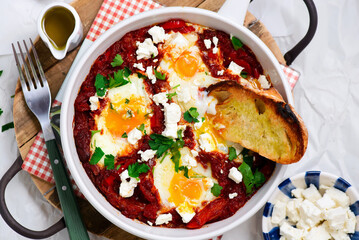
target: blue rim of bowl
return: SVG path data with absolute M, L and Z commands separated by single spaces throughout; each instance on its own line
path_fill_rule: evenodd
M 356 193 L 355 189 L 353 188 L 351 184 L 341 177 L 338 177 L 332 174 L 320 171 L 306 171 L 308 172 L 298 174 L 292 177 L 286 179 L 281 182 L 278 186 L 268 202 L 267 201 L 264 207 L 262 220 L 263 238 L 266 240 L 279 240 L 281 236 L 280 231 L 278 226 L 274 226 L 273 228 L 268 231 L 264 231 L 266 230 L 265 224 L 269 219 L 272 215 L 274 204 L 270 202 L 277 194 L 277 191 L 279 191 L 288 197 L 293 198 L 291 191 L 296 188 L 291 179 L 304 178 L 305 184 L 308 188 L 312 184 L 314 184 L 318 190 L 319 189 L 320 183 L 320 175 L 322 174 L 335 179 L 333 187 L 345 193 L 349 188 Z M 357 198 L 349 207 L 354 214 L 358 220 L 359 216 L 359 199 Z M 359 240 L 359 222 L 357 220 L 356 231 L 352 234 L 348 234 L 351 240 Z

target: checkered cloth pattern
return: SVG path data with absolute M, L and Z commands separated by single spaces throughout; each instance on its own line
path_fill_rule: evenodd
M 95 41 L 102 33 L 118 22 L 135 14 L 155 8 L 159 8 L 162 6 L 150 0 L 105 0 L 102 5 L 98 13 L 86 38 L 91 41 Z M 48 157 L 44 140 L 41 132 L 39 132 L 27 156 L 24 160 L 22 167 L 24 170 L 48 182 L 55 183 L 50 165 L 50 161 Z M 288 80 L 290 87 L 293 88 L 299 77 L 299 73 L 292 69 L 286 66 L 282 66 L 284 72 Z M 70 178 L 74 185 L 74 190 L 77 195 L 82 196 L 78 189 L 70 174 Z M 54 102 L 55 105 L 60 105 L 60 102 Z

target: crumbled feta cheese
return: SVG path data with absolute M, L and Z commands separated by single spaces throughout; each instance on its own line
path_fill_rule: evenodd
M 165 127 L 166 127 L 164 131 L 162 133 L 164 136 L 169 137 L 176 138 L 177 136 L 177 123 L 180 121 L 181 117 L 181 110 L 179 106 L 175 103 L 170 103 L 172 104 L 166 104 L 164 107 Z
M 295 196 L 293 197 L 300 199 L 298 198 L 303 198 L 302 192 L 305 190 L 301 188 L 296 188 L 292 190 L 291 192 L 292 196 Z
M 155 63 L 158 62 L 158 59 L 153 59 L 154 64 Z
M 322 198 L 321 198 L 316 201 L 316 205 L 321 209 L 323 210 L 326 209 L 330 209 L 335 207 L 336 203 L 332 200 L 328 194 L 324 194 Z
M 357 223 L 356 217 L 352 211 L 348 208 L 347 209 L 347 217 L 346 221 L 344 225 L 343 231 L 346 233 L 354 233 L 355 231 L 356 221 Z
M 239 183 L 242 181 L 242 175 L 240 171 L 235 167 L 232 167 L 229 172 L 229 173 L 228 177 L 232 180 L 238 184 Z
M 302 191 L 302 194 L 304 198 L 312 202 L 312 203 L 320 199 L 321 197 L 321 195 L 317 189 L 313 184 L 310 184 L 310 187 Z
M 136 46 L 138 47 L 136 51 L 137 56 L 137 60 L 144 59 L 148 59 L 154 56 L 154 57 L 158 55 L 158 50 L 156 46 L 155 46 L 150 38 L 146 38 L 143 43 L 139 42 L 136 42 Z
M 140 140 L 142 137 L 142 132 L 136 128 L 134 128 L 134 129 L 130 131 L 127 135 L 128 135 L 128 138 L 127 139 L 130 144 L 135 145 L 139 139 Z
M 150 159 L 154 158 L 154 157 L 156 153 L 157 152 L 151 149 L 150 149 L 143 151 L 139 150 L 138 153 L 139 154 L 141 155 L 141 160 L 142 162 L 146 162 Z
M 350 240 L 350 238 L 345 232 L 339 231 L 331 231 L 329 232 L 332 237 L 336 240 Z
M 224 74 L 224 70 L 219 70 L 221 71 L 217 71 L 217 75 L 223 75 Z
M 214 183 L 212 179 L 210 178 L 204 178 L 203 180 L 205 184 L 205 186 L 208 188 L 206 189 L 211 189 L 214 185 Z
M 209 39 L 204 39 L 204 43 L 206 48 L 209 49 L 211 48 L 211 40 Z
M 148 32 L 152 37 L 154 43 L 156 44 L 158 43 L 163 42 L 169 38 L 169 35 L 165 33 L 165 30 L 161 27 L 158 26 L 154 26 L 148 30 Z
M 193 157 L 197 157 L 198 155 L 198 151 L 194 150 L 191 150 L 191 152 Z
M 142 63 L 134 63 L 133 66 L 135 68 L 137 68 L 142 71 L 146 71 L 145 70 Z
M 345 209 L 341 207 L 337 207 L 337 208 L 327 210 L 326 212 L 325 210 L 325 217 L 327 220 L 329 227 L 333 230 L 339 230 L 344 228 L 344 225 L 347 217 L 347 213 Z
M 150 79 L 152 84 L 155 84 L 156 82 L 156 77 L 154 73 L 153 72 L 153 68 L 152 66 L 148 66 L 146 69 L 146 73 L 148 78 Z
M 139 181 L 135 178 L 130 177 L 128 174 L 128 170 L 125 170 L 120 174 L 121 182 L 119 190 L 120 197 L 127 198 L 132 196 L 137 185 Z M 130 179 L 129 181 L 126 179 Z
M 326 240 L 331 239 L 331 237 L 329 233 L 326 230 L 324 226 L 320 225 L 321 226 L 311 228 L 311 230 L 306 234 L 305 239 L 322 240 Z
M 197 165 L 197 161 L 194 159 L 196 158 L 194 158 L 188 154 L 183 156 L 182 155 L 181 161 L 182 159 L 182 164 L 183 166 L 187 166 L 188 170 L 189 169 L 193 167 L 196 167 Z
M 200 148 L 205 151 L 208 152 L 214 151 L 215 149 L 213 145 L 213 140 L 210 134 L 208 133 L 204 133 L 199 136 L 199 140 Z
M 152 226 L 154 224 L 152 222 L 148 221 L 147 220 L 148 225 Z
M 176 91 L 177 95 L 177 100 L 180 102 L 186 103 L 190 101 L 191 99 L 191 92 L 187 89 L 183 89 L 180 87 L 178 87 Z
M 167 224 L 171 221 L 172 221 L 172 217 L 171 213 L 167 213 L 169 214 L 162 214 L 158 215 L 158 217 L 156 219 L 155 223 L 156 225 Z
M 153 98 L 153 101 L 157 104 L 155 105 L 163 104 L 161 105 L 166 105 L 168 100 L 167 96 L 167 92 L 160 92 L 160 93 L 153 95 L 152 100 Z
M 234 192 L 236 193 L 230 193 L 229 195 L 229 199 L 232 199 L 238 196 L 238 193 Z
M 272 214 L 271 221 L 274 224 L 279 224 L 285 219 L 286 215 L 286 211 L 287 203 L 283 201 L 279 201 L 275 203 Z
M 266 77 L 267 76 L 261 75 L 260 76 L 258 79 L 259 84 L 260 83 L 262 89 L 269 89 L 271 85 L 270 84 Z
M 231 61 L 230 65 L 229 65 L 228 69 L 232 71 L 233 74 L 239 75 L 244 68 L 235 63 L 236 62 Z
M 90 110 L 93 111 L 97 110 L 98 109 L 100 104 L 99 103 L 99 98 L 96 96 L 92 96 L 89 98 L 90 106 Z
M 342 207 L 345 208 L 349 206 L 350 199 L 349 198 L 347 194 L 333 187 L 326 191 L 326 195 L 327 193 L 331 198 L 331 199 L 335 201 L 337 205 Z
M 322 220 L 322 211 L 311 202 L 310 201 L 306 199 L 300 205 L 298 211 L 299 209 L 300 216 L 301 218 L 308 226 L 312 227 L 314 226 Z
M 212 40 L 214 44 L 214 47 L 212 51 L 214 55 L 215 54 L 218 52 L 218 46 L 217 48 L 218 42 L 218 38 L 214 36 Z
M 199 122 L 194 123 L 194 128 L 197 130 L 201 128 L 203 124 L 204 120 L 203 122 L 202 119 L 199 119 Z
M 288 224 L 287 222 L 283 222 L 280 227 L 280 234 L 288 239 L 299 240 L 302 238 L 303 234 L 303 230 L 295 228 Z
M 288 220 L 292 222 L 293 223 L 297 223 L 300 219 L 299 213 L 298 209 L 302 201 L 301 199 L 290 199 L 287 204 L 286 211 L 288 218 Z
M 225 153 L 228 153 L 228 147 L 221 143 L 218 143 L 217 146 L 218 150 L 219 150 Z

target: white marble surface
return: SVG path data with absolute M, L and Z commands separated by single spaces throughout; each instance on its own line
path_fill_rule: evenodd
M 359 44 L 359 32 L 355 23 L 359 21 L 359 0 L 315 0 L 317 7 L 319 18 L 318 30 L 312 42 L 291 66 L 300 71 L 301 77 L 293 92 L 296 104 L 296 108 L 303 118 L 308 128 L 309 134 L 309 140 L 308 149 L 303 159 L 299 162 L 290 166 L 286 176 L 309 170 L 318 170 L 327 171 L 342 176 L 358 188 L 359 176 L 359 166 L 358 162 L 359 150 L 357 146 L 359 142 L 359 98 L 357 94 L 359 90 Z M 36 36 L 36 19 L 42 7 L 51 2 L 50 0 L 3 0 L 0 10 L 0 70 L 5 70 L 0 78 L 0 107 L 4 112 L 0 117 L 0 126 L 12 121 L 12 99 L 18 75 L 11 51 L 10 45 L 12 41 Z M 288 50 L 306 33 L 308 18 L 304 4 L 301 0 L 254 0 L 250 7 L 250 11 L 262 21 L 273 34 L 283 53 Z M 61 213 L 46 202 L 33 184 L 28 174 L 24 172 L 20 172 L 9 185 L 6 193 L 6 197 L 10 210 L 17 220 L 27 227 L 37 230 L 43 229 L 55 222 L 61 217 Z M 249 220 L 249 221 L 224 235 L 223 240 L 242 239 L 247 240 L 262 239 L 261 228 L 261 211 Z M 13 129 L 0 134 L 0 151 L 1 155 L 0 176 L 4 174 L 18 154 L 17 147 Z M 0 217 L 0 239 L 26 239 L 13 232 Z M 64 230 L 49 239 L 68 239 L 67 234 Z M 104 239 L 92 235 L 90 239 Z

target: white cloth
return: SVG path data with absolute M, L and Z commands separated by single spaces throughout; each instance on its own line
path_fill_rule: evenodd
M 358 188 L 359 176 L 359 166 L 356 159 L 359 154 L 359 149 L 356 145 L 359 141 L 359 127 L 357 123 L 359 119 L 359 98 L 356 93 L 359 92 L 359 44 L 358 46 L 359 33 L 351 23 L 359 22 L 359 1 L 355 0 L 340 1 L 336 0 L 314 0 L 318 10 L 319 22 L 317 32 L 312 42 L 299 56 L 291 66 L 302 73 L 299 81 L 293 91 L 297 110 L 303 118 L 308 128 L 309 134 L 309 140 L 308 149 L 303 159 L 299 162 L 290 166 L 286 175 L 290 176 L 296 173 L 311 170 L 320 170 L 330 172 L 342 176 Z M 11 42 L 36 36 L 36 22 L 37 16 L 43 7 L 53 1 L 47 0 L 7 0 L 2 2 L 0 10 L 0 70 L 5 70 L 0 78 L 0 107 L 4 112 L 0 117 L 0 127 L 4 124 L 12 121 L 12 99 L 18 75 L 14 60 L 11 54 Z M 261 20 L 272 33 L 280 48 L 284 53 L 300 40 L 306 32 L 308 23 L 308 16 L 303 0 L 286 0 L 284 5 L 282 0 L 254 0 L 250 7 L 250 11 Z M 40 194 L 27 173 L 21 171 L 9 185 L 6 192 L 6 197 L 9 208 L 16 219 L 27 227 L 36 230 L 41 230 L 56 222 L 62 215 L 59 211 L 52 207 Z M 262 210 L 245 223 L 225 234 L 223 240 L 237 239 L 240 235 L 242 240 L 262 239 L 261 219 L 262 215 Z M 1 155 L 0 176 L 4 174 L 18 155 L 17 148 L 13 129 L 0 134 L 0 151 Z M 10 229 L 0 217 L 0 239 L 25 239 Z M 69 239 L 66 231 L 64 230 L 49 239 Z M 91 234 L 90 239 L 105 239 Z

